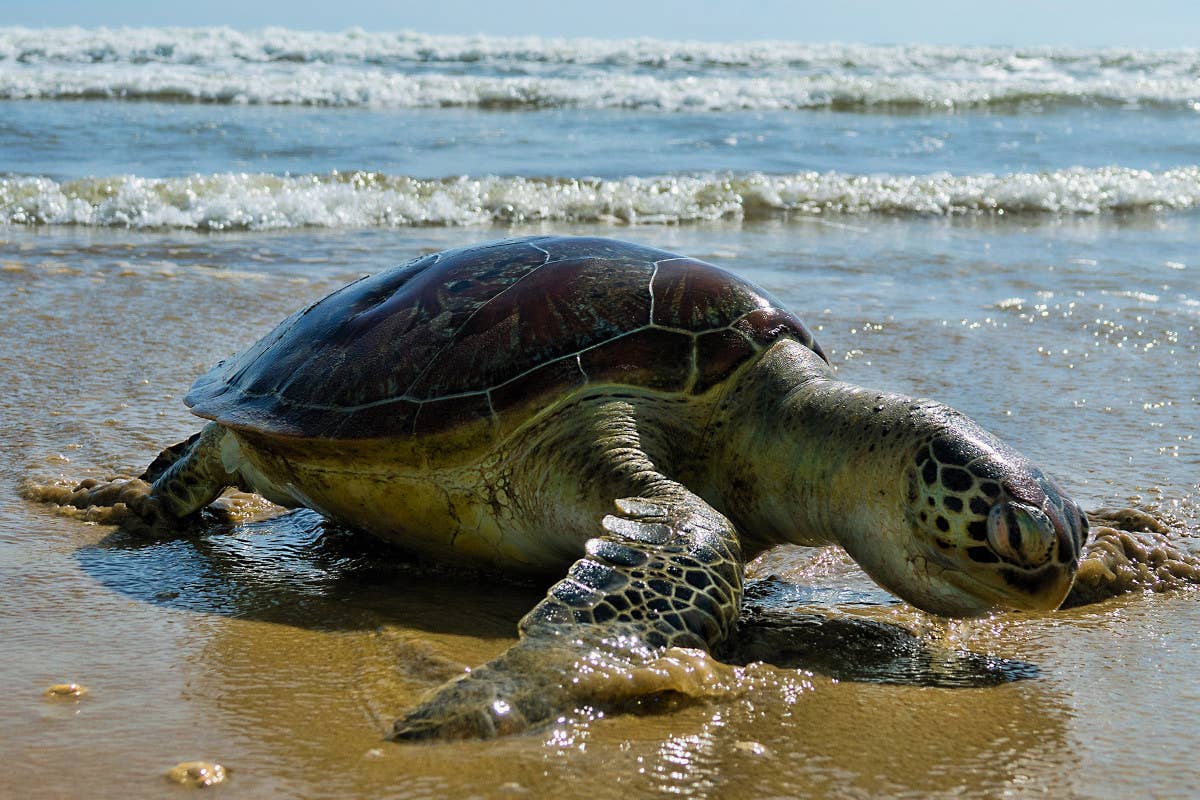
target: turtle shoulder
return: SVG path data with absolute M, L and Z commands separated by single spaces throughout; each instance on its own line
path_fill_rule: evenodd
M 185 400 L 195 413 L 230 427 L 274 436 L 329 439 L 380 439 L 446 432 L 478 421 L 518 420 L 532 409 L 588 385 L 630 385 L 653 391 L 699 394 L 708 391 L 773 340 L 787 335 L 820 352 L 808 329 L 762 289 L 714 265 L 636 244 L 591 237 L 529 237 L 431 254 L 348 285 L 291 316 L 248 350 L 220 363 L 196 381 Z

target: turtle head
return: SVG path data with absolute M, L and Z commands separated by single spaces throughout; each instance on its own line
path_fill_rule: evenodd
M 873 390 L 836 379 L 826 363 L 804 346 L 785 343 L 772 348 L 749 375 L 745 390 L 729 393 L 733 419 L 720 456 L 721 503 L 743 531 L 743 548 L 751 553 L 781 541 L 810 546 L 837 542 L 880 585 L 924 611 L 952 617 L 978 616 L 997 608 L 1047 611 L 1058 607 L 1070 590 L 1087 535 L 1087 522 L 1077 507 L 1056 484 L 1026 458 L 957 410 L 935 401 Z
M 1087 536 L 1087 519 L 1057 485 L 1027 459 L 964 416 L 940 404 L 927 403 L 914 414 L 917 436 L 904 448 L 908 462 L 897 491 L 903 512 L 890 520 L 891 533 L 876 553 L 850 544 L 851 554 L 884 586 L 920 608 L 948 616 L 976 616 L 995 608 L 1050 611 L 1061 605 L 1071 586 Z

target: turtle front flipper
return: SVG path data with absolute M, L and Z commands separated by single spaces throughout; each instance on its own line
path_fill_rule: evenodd
M 604 706 L 677 689 L 677 674 L 650 665 L 668 647 L 709 649 L 727 638 L 737 617 L 742 589 L 742 560 L 734 527 L 722 516 L 683 488 L 664 497 L 616 500 L 617 513 L 603 518 L 604 534 L 587 542 L 586 553 L 520 622 L 521 641 L 494 660 L 440 687 L 394 725 L 393 739 L 482 738 L 518 732 L 584 705 Z
M 123 505 L 134 515 L 148 520 L 181 518 L 200 510 L 218 497 L 227 486 L 239 484 L 237 476 L 226 471 L 221 458 L 221 444 L 228 431 L 217 423 L 210 423 L 199 434 L 163 450 L 140 477 L 105 481 L 85 480 L 73 489 L 53 494 L 43 492 L 45 500 L 82 509 Z
M 1187 550 L 1172 534 L 1171 528 L 1155 517 L 1142 511 L 1127 509 L 1103 509 L 1087 514 L 1093 534 L 1082 559 L 1071 590 L 1061 608 L 1070 608 L 1097 602 L 1129 592 L 1161 592 L 1189 585 L 1200 584 L 1200 554 Z

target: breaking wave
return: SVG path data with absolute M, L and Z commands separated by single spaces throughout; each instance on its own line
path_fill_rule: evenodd
M 275 29 L 241 33 L 227 28 L 49 29 L 0 28 L 0 99 L 73 99 L 106 98 L 191 102 L 387 107 L 578 108 L 629 108 L 668 111 L 784 110 L 813 108 L 942 110 L 1020 105 L 1102 104 L 1200 110 L 1200 48 L 1176 50 L 896 46 L 754 42 L 740 43 L 439 36 L 411 33 L 322 33 Z
M 427 179 L 363 172 L 294 176 L 230 173 L 173 178 L 122 176 L 59 181 L 46 177 L 0 177 L 0 223 L 19 225 L 62 225 L 213 230 L 259 230 L 310 227 L 341 228 L 480 225 L 534 221 L 668 224 L 721 219 L 748 220 L 791 216 L 884 214 L 891 215 L 1062 215 L 1185 210 L 1200 207 L 1200 166 L 1155 172 L 1113 167 L 999 175 L 866 176 L 835 173 L 675 175 L 619 178 L 537 178 L 492 176 Z

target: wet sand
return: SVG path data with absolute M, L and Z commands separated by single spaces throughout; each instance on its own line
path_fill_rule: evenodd
M 497 654 L 515 639 L 515 623 L 542 591 L 396 563 L 386 552 L 359 546 L 306 511 L 273 517 L 252 506 L 183 536 L 151 541 L 19 498 L 22 482 L 137 473 L 159 449 L 197 429 L 180 400 L 193 378 L 216 360 L 248 345 L 289 312 L 363 272 L 374 271 L 423 252 L 509 233 L 421 229 L 399 232 L 225 236 L 81 231 L 4 231 L 0 267 L 4 295 L 0 459 L 0 668 L 7 691 L 0 705 L 0 753 L 8 767 L 3 793 L 16 797 L 148 797 L 172 790 L 165 773 L 180 761 L 217 761 L 229 771 L 219 796 L 539 797 L 562 792 L 599 798 L 670 794 L 691 797 L 1195 796 L 1200 612 L 1195 591 L 1129 597 L 1055 614 L 1007 614 L 969 623 L 943 624 L 894 601 L 834 553 L 794 549 L 774 552 L 753 570 L 833 590 L 798 592 L 788 607 L 901 625 L 935 652 L 967 651 L 1030 666 L 1014 680 L 973 687 L 863 681 L 763 665 L 724 669 L 729 690 L 620 715 L 590 712 L 531 734 L 485 743 L 398 745 L 383 740 L 397 714 L 445 678 Z M 724 263 L 770 289 L 808 320 L 845 378 L 951 401 L 1037 459 L 1087 507 L 1135 503 L 1197 531 L 1200 453 L 1196 446 L 1198 341 L 1194 219 L 998 227 L 862 220 L 848 226 L 575 229 L 637 239 Z M 46 687 L 67 681 L 88 687 L 80 698 L 43 696 Z

